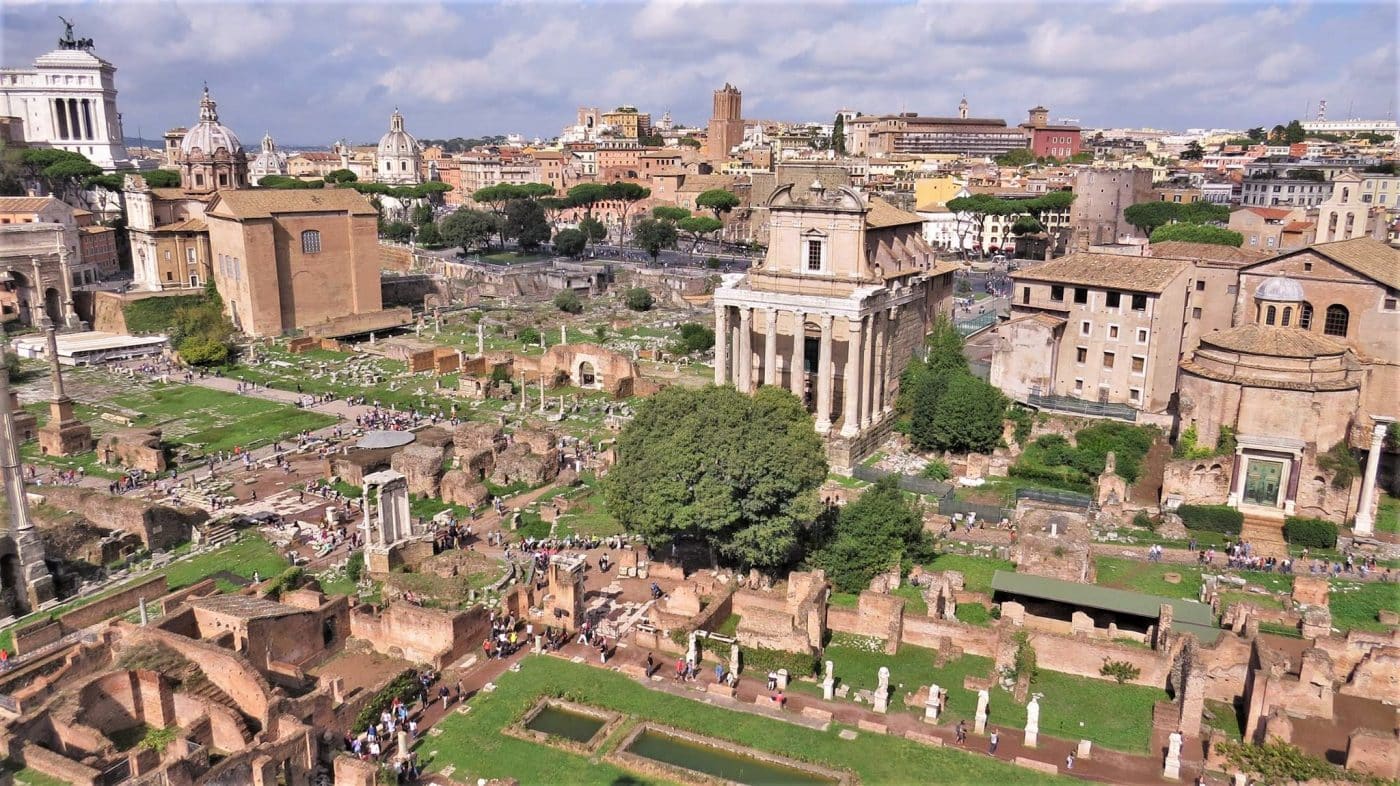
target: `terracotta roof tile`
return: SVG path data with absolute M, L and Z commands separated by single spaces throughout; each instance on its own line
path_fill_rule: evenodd
M 1077 252 L 1061 258 L 1023 268 L 1013 275 L 1013 279 L 1072 284 L 1140 292 L 1160 293 L 1190 265 L 1188 261 L 1174 258 L 1128 257 L 1122 255 Z
M 1400 289 L 1400 250 L 1367 236 L 1347 240 L 1316 244 L 1304 250 L 1310 250 L 1394 289 Z
M 26 213 L 37 212 L 58 201 L 52 197 L 31 197 L 8 196 L 0 198 L 0 212 L 13 213 Z
M 872 228 L 882 228 L 912 224 L 921 224 L 924 220 L 916 214 L 901 209 L 881 199 L 873 198 L 868 201 L 870 209 L 866 216 L 866 226 Z
M 1280 357 L 1309 358 L 1327 355 L 1339 355 L 1347 352 L 1347 347 L 1334 339 L 1302 329 L 1259 325 L 1254 323 L 1243 325 L 1207 334 L 1201 338 L 1201 343 L 1240 353 Z
M 260 188 L 220 191 L 211 205 L 209 213 L 242 219 L 251 218 L 266 218 L 278 213 L 321 212 L 347 212 L 353 215 L 376 215 L 375 211 L 366 198 L 354 190 L 342 188 L 326 189 L 274 189 Z
M 1148 248 L 1151 257 L 1188 259 L 1241 264 L 1248 264 L 1273 256 L 1268 252 L 1254 251 L 1222 245 L 1179 241 L 1166 241 L 1151 244 Z

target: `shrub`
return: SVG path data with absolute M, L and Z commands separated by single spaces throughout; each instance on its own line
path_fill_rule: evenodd
M 814 675 L 819 667 L 819 657 L 808 653 L 798 653 L 760 647 L 741 647 L 741 657 L 746 669 L 752 670 L 751 674 L 759 674 L 786 669 L 793 679 Z
M 1243 513 L 1226 505 L 1181 505 L 1177 512 L 1188 529 L 1217 532 L 1229 535 L 1239 535 L 1243 522 Z
M 625 305 L 630 309 L 636 311 L 646 311 L 651 309 L 654 304 L 654 298 L 648 290 L 640 287 L 635 287 L 627 290 L 624 299 Z
M 1141 672 L 1140 668 L 1126 661 L 1107 661 L 1101 666 L 1100 675 L 1111 677 L 1120 685 L 1139 676 Z
M 294 566 L 286 569 L 277 576 L 267 583 L 263 591 L 265 597 L 276 599 L 280 597 L 283 592 L 295 589 L 299 586 L 304 570 L 300 567 Z
M 557 294 L 553 300 L 553 304 L 561 311 L 572 314 L 580 314 L 584 309 L 583 305 L 576 292 L 571 289 L 564 289 Z
M 1007 410 L 1006 418 L 1014 423 L 1013 438 L 1019 445 L 1024 445 L 1032 432 L 1033 422 L 1033 414 L 1022 406 L 1014 405 Z
M 1018 678 L 1023 675 L 1027 676 L 1029 681 L 1034 683 L 1038 677 L 1037 654 L 1030 640 L 1029 634 L 1024 631 L 1018 631 L 1015 637 L 1017 645 L 1013 663 L 1014 673 Z
M 1132 522 L 1134 526 L 1155 531 L 1156 523 L 1149 514 L 1144 511 L 1138 511 L 1133 517 Z
M 930 461 L 921 472 L 921 476 L 930 479 L 940 481 L 945 481 L 952 477 L 952 473 L 947 463 L 941 460 L 934 459 Z
M 1288 517 L 1285 521 L 1284 532 L 1287 542 L 1292 545 L 1326 549 L 1334 548 L 1337 542 L 1338 530 L 1337 525 L 1327 520 L 1312 518 Z
M 356 550 L 347 560 L 345 571 L 348 579 L 358 584 L 363 574 L 365 566 L 365 559 L 363 550 Z
M 533 327 L 528 327 L 517 333 L 517 339 L 527 345 L 536 345 L 540 343 L 541 339 L 541 335 L 539 330 Z

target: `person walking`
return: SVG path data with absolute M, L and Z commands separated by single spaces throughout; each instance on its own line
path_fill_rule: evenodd
M 955 742 L 960 745 L 965 743 L 967 738 L 965 720 L 960 720 L 955 729 Z
M 1074 752 L 1069 752 L 1071 753 L 1067 754 L 1065 766 L 1066 770 L 1073 770 L 1075 759 Z
M 999 742 L 999 735 L 997 731 L 993 730 L 990 735 L 989 742 L 989 747 L 988 751 L 989 755 L 995 756 Z

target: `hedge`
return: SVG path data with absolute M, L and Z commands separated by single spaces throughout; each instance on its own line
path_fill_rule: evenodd
M 1241 532 L 1244 516 L 1239 510 L 1223 505 L 1181 505 L 1177 511 L 1188 529 L 1217 532 L 1228 535 L 1237 535 Z
M 1329 549 L 1335 547 L 1338 535 L 1337 525 L 1327 520 L 1312 518 L 1289 517 L 1285 519 L 1284 534 L 1288 544 L 1316 548 Z
M 744 671 L 755 678 L 759 675 L 786 669 L 791 678 L 795 679 L 816 674 L 820 658 L 808 653 L 799 653 L 767 648 L 741 646 L 741 657 Z

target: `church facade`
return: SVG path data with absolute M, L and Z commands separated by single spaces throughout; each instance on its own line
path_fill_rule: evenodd
M 815 428 L 826 438 L 829 458 L 835 468 L 848 471 L 889 431 L 901 374 L 920 347 L 935 317 L 950 310 L 955 263 L 938 263 L 921 234 L 921 218 L 878 200 L 868 200 L 850 187 L 826 188 L 814 182 L 811 187 L 782 186 L 768 200 L 770 239 L 767 257 L 745 274 L 728 277 L 714 295 L 716 345 L 715 384 L 733 384 L 741 391 L 752 392 L 760 385 L 781 385 L 798 396 L 815 416 Z

